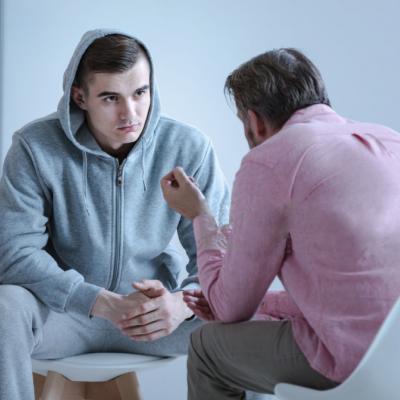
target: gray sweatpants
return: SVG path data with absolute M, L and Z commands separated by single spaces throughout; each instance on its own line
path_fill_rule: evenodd
M 189 400 L 204 400 L 245 399 L 245 389 L 256 392 L 272 394 L 276 384 L 280 382 L 290 383 L 318 389 L 326 389 L 334 387 L 338 384 L 328 379 L 312 369 L 293 338 L 290 321 L 250 321 L 236 324 L 208 323 L 201 327 L 192 334 L 188 360 L 188 388 Z
M 34 400 L 34 394 L 31 363 L 31 355 L 38 359 L 55 359 L 90 352 L 127 352 L 152 355 L 169 356 L 187 354 L 190 333 L 202 323 L 198 320 L 188 321 L 181 324 L 179 328 L 170 335 L 152 342 L 136 342 L 123 335 L 108 321 L 98 318 L 91 319 L 75 314 L 61 314 L 52 311 L 27 290 L 18 286 L 0 284 L 0 400 Z

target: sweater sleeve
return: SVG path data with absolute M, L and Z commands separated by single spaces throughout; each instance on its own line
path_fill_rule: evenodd
M 0 218 L 2 226 L 0 230 L 0 283 L 19 285 L 29 290 L 45 304 L 55 311 L 59 312 L 74 311 L 88 315 L 97 295 L 101 288 L 91 284 L 85 283 L 83 277 L 76 271 L 72 267 L 66 270 L 61 269 L 55 260 L 46 250 L 49 239 L 48 222 L 51 217 L 52 203 L 51 191 L 47 188 L 40 175 L 29 147 L 22 137 L 18 133 L 13 136 L 13 143 L 8 153 L 4 164 L 3 173 L 0 183 Z
M 256 314 L 257 318 L 261 318 L 264 316 L 271 317 L 279 319 L 291 319 L 295 317 L 302 317 L 302 313 L 294 302 L 291 298 L 287 291 L 284 290 L 280 291 L 268 291 L 265 295 L 262 301 L 257 310 Z
M 233 322 L 247 320 L 253 316 L 272 281 L 278 273 L 284 259 L 288 234 L 287 225 L 287 208 L 282 196 L 278 181 L 272 170 L 264 165 L 250 161 L 244 161 L 236 177 L 233 193 L 231 215 L 232 229 L 231 233 L 226 232 L 228 228 L 220 229 L 211 216 L 205 215 L 198 216 L 194 221 L 195 234 L 198 251 L 199 275 L 200 284 L 212 310 L 217 319 L 227 322 Z

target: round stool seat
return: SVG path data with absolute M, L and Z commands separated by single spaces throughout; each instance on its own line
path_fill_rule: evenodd
M 174 360 L 176 358 L 170 357 L 162 357 L 123 353 L 89 353 L 85 354 L 55 360 L 38 360 L 32 359 L 32 364 L 33 372 L 42 375 L 46 376 L 49 370 L 60 374 L 72 381 L 87 382 L 102 382 L 110 380 L 124 374 L 158 366 Z

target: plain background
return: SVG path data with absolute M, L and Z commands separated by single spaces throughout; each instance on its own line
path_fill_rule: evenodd
M 119 29 L 135 35 L 146 43 L 154 57 L 156 78 L 159 86 L 164 113 L 198 127 L 211 137 L 230 186 L 247 148 L 241 125 L 235 116 L 234 107 L 224 98 L 223 87 L 225 78 L 236 67 L 253 56 L 272 48 L 295 47 L 305 52 L 320 69 L 325 80 L 333 107 L 339 113 L 352 119 L 381 123 L 399 131 L 400 53 L 399 49 L 400 27 L 399 21 L 400 3 L 396 0 L 301 0 L 213 0 L 149 0 L 145 1 L 125 0 L 2 0 L 0 8 L 1 45 L 0 62 L 0 158 L 1 164 L 10 145 L 13 132 L 28 122 L 54 111 L 61 95 L 62 75 L 75 46 L 85 30 L 102 27 Z M 149 400 L 161 398 L 179 400 L 186 397 L 185 362 L 183 358 L 162 369 L 145 372 L 140 377 L 145 398 Z

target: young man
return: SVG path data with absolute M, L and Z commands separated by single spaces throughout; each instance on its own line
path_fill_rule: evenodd
M 64 76 L 64 94 L 59 104 L 57 113 L 29 124 L 16 133 L 4 164 L 4 172 L 0 186 L 0 283 L 0 400 L 33 400 L 31 358 L 57 358 L 85 352 L 114 351 L 161 355 L 183 354 L 187 352 L 189 333 L 200 323 L 183 301 L 182 289 L 197 287 L 196 251 L 191 220 L 182 217 L 165 204 L 159 184 L 161 177 L 177 164 L 184 166 L 197 181 L 207 197 L 220 222 L 227 220 L 228 190 L 209 140 L 192 127 L 162 116 L 150 55 L 144 45 L 134 38 L 116 32 L 96 30 L 86 33 L 77 47 Z M 189 259 L 186 279 L 179 281 L 186 263 L 171 242 L 176 231 Z
M 277 382 L 286 382 L 321 389 L 331 388 L 346 379 L 358 364 L 388 312 L 400 293 L 400 221 L 398 217 L 400 200 L 400 135 L 383 126 L 346 120 L 332 110 L 320 73 L 304 55 L 293 49 L 281 49 L 265 53 L 243 64 L 227 78 L 226 89 L 233 96 L 251 150 L 244 158 L 237 174 L 232 197 L 231 227 L 219 228 L 200 190 L 179 167 L 162 179 L 164 195 L 169 205 L 193 221 L 197 243 L 200 285 L 203 291 L 189 291 L 185 298 L 192 310 L 203 319 L 224 321 L 205 325 L 192 335 L 188 364 L 189 399 L 242 399 L 244 389 L 272 393 Z M 276 275 L 281 279 L 286 291 L 265 293 Z M 266 314 L 263 321 L 247 321 L 254 315 Z

